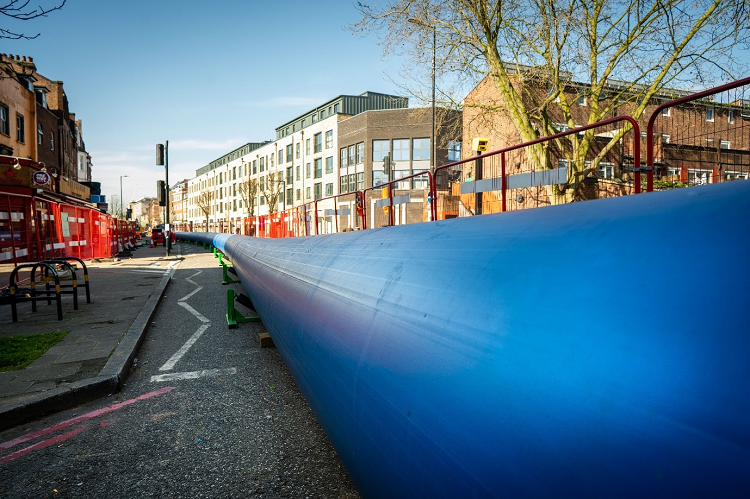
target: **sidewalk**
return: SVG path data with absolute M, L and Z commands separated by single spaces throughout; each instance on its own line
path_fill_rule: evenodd
M 132 256 L 113 261 L 84 261 L 88 268 L 91 297 L 91 303 L 86 302 L 85 287 L 78 285 L 78 310 L 74 310 L 72 295 L 62 295 L 63 319 L 58 321 L 55 301 L 50 305 L 43 301 L 37 303 L 37 312 L 31 312 L 31 302 L 18 305 L 18 322 L 12 322 L 10 305 L 0 305 L 0 336 L 28 335 L 58 331 L 71 331 L 64 339 L 23 370 L 0 372 L 0 430 L 116 392 L 124 381 L 150 321 L 176 267 L 182 259 L 179 255 L 179 244 L 175 244 L 168 258 L 164 247 L 142 246 L 132 252 Z M 13 265 L 0 265 L 0 287 L 7 286 Z M 83 283 L 82 269 L 77 269 L 78 283 Z M 28 276 L 28 271 L 22 272 L 22 277 Z

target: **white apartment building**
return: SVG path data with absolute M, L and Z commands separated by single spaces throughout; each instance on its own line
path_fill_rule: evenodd
M 340 163 L 338 141 L 338 126 L 340 121 L 366 111 L 378 109 L 399 109 L 408 107 L 408 98 L 367 92 L 358 96 L 341 95 L 276 128 L 276 139 L 272 141 L 245 144 L 197 171 L 196 176 L 188 181 L 188 209 L 187 220 L 193 231 L 201 231 L 250 234 L 254 232 L 252 217 L 267 215 L 339 194 Z M 240 187 L 249 179 L 255 179 L 258 188 L 252 208 L 243 198 Z M 324 232 L 329 231 L 334 218 L 323 211 L 320 222 Z M 279 190 L 278 206 L 270 207 L 265 193 Z M 361 179 L 360 190 L 364 187 L 364 171 L 355 173 L 355 178 Z

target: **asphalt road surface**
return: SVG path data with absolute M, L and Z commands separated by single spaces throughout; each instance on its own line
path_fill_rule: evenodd
M 226 328 L 226 286 L 222 286 L 218 260 L 204 250 L 183 243 L 180 247 L 184 257 L 156 314 L 124 390 L 110 397 L 0 433 L 0 497 L 12 498 L 66 497 L 109 498 L 158 497 L 274 497 L 355 498 L 359 495 L 276 350 L 258 346 L 257 333 L 264 327 L 260 323 L 240 324 L 236 330 Z M 239 292 L 241 285 L 231 285 Z

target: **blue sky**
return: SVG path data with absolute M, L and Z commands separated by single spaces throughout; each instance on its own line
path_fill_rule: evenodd
M 330 0 L 265 2 L 230 0 L 206 1 L 184 0 L 130 0 L 125 2 L 106 0 L 68 0 L 63 9 L 44 18 L 11 26 L 28 34 L 42 33 L 36 40 L 2 41 L 1 53 L 32 56 L 39 72 L 52 80 L 63 80 L 71 111 L 83 121 L 84 141 L 93 161 L 92 179 L 102 183 L 102 194 L 119 196 L 121 174 L 129 177 L 122 180 L 124 201 L 155 195 L 155 181 L 164 178 L 164 168 L 155 166 L 155 144 L 169 140 L 170 183 L 194 176 L 195 170 L 242 144 L 274 138 L 275 127 L 340 94 L 358 94 L 369 90 L 387 93 L 401 93 L 392 80 L 398 81 L 400 61 L 384 60 L 375 36 L 360 38 L 344 28 L 359 18 L 352 2 Z M 36 4 L 48 5 L 54 0 L 37 0 Z

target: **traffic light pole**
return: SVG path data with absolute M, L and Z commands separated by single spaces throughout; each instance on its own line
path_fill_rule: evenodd
M 170 208 L 170 188 L 168 178 L 168 139 L 165 143 L 165 181 L 166 183 L 165 188 L 166 192 L 165 207 L 166 214 L 165 215 L 165 221 L 166 219 L 165 227 L 166 253 L 166 257 L 170 256 L 171 244 L 171 231 L 169 214 Z
M 163 232 L 165 240 L 163 244 L 166 248 L 166 256 L 170 256 L 171 244 L 171 233 L 169 221 L 169 192 L 168 169 L 168 141 L 165 141 L 165 145 L 159 144 L 156 145 L 156 163 L 158 166 L 163 165 L 165 166 L 165 190 L 164 188 L 165 196 L 164 202 L 165 210 L 165 228 Z

